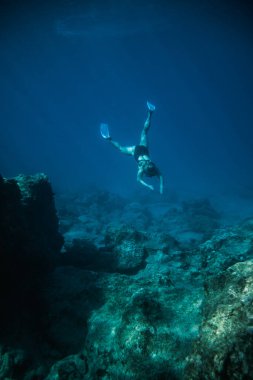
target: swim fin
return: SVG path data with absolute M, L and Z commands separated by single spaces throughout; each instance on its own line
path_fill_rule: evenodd
M 155 105 L 154 105 L 147 101 L 147 106 L 150 112 L 151 110 L 151 112 L 155 111 L 155 107 L 156 109 Z
M 109 127 L 108 129 L 108 124 L 104 123 L 101 123 L 100 126 L 100 130 L 101 136 L 105 139 L 106 139 L 110 138 Z

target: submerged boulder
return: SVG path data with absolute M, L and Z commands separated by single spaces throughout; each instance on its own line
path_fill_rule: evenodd
M 117 272 L 131 274 L 137 273 L 141 268 L 145 267 L 146 263 L 145 260 L 147 256 L 147 252 L 144 243 L 147 239 L 144 234 L 138 231 L 132 227 L 125 225 L 118 228 L 109 227 L 105 236 L 105 247 L 112 255 L 114 259 L 114 271 Z
M 58 219 L 54 204 L 54 195 L 48 179 L 44 174 L 38 174 L 34 176 L 27 176 L 21 175 L 11 179 L 6 179 L 0 176 L 0 289 L 1 305 L 0 322 L 1 326 L 0 337 L 0 378 L 24 379 L 23 374 L 31 364 L 31 358 L 39 354 L 41 341 L 43 336 L 42 332 L 41 317 L 46 311 L 41 296 L 44 278 L 56 264 L 59 257 L 63 239 L 58 230 Z M 16 347 L 22 347 L 17 355 Z M 30 360 L 24 360 L 27 356 Z
M 18 300 L 16 292 L 21 293 L 27 293 L 27 289 L 33 290 L 35 284 L 44 273 L 54 266 L 59 257 L 60 250 L 64 240 L 58 231 L 58 219 L 54 203 L 54 197 L 52 189 L 48 179 L 44 174 L 38 174 L 34 176 L 27 176 L 21 175 L 12 179 L 5 179 L 0 176 L 0 292 L 2 296 L 8 298 L 10 294 Z
M 185 379 L 189 380 L 194 379 L 212 380 L 235 379 L 241 380 L 253 378 L 253 287 L 253 260 L 240 263 L 238 263 L 229 268 L 223 273 L 210 279 L 206 285 L 206 298 L 204 306 L 204 318 L 200 331 L 200 335 L 193 348 L 192 354 L 188 356 L 185 374 Z
M 59 253 L 64 240 L 58 231 L 58 219 L 54 203 L 54 197 L 52 189 L 48 179 L 44 174 L 39 174 L 32 176 L 28 176 L 20 175 L 12 179 L 5 179 L 0 176 L 0 235 L 1 269 L 11 262 L 13 271 L 18 263 L 24 266 L 29 263 L 29 265 L 38 265 L 43 267 L 51 264 Z
M 201 255 L 202 267 L 206 275 L 213 275 L 225 270 L 238 262 L 242 262 L 251 259 L 253 255 L 253 228 L 251 228 L 251 224 L 252 220 L 248 220 L 242 222 L 239 226 L 233 227 L 227 227 L 216 231 L 212 238 L 200 245 L 199 249 L 200 257 Z

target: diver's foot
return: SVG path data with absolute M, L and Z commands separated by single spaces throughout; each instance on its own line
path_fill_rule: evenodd
M 147 101 L 147 106 L 150 112 L 154 112 L 156 107 L 154 107 L 156 106 Z
M 103 138 L 109 140 L 107 139 L 111 139 L 110 136 L 108 124 L 105 123 L 101 123 L 100 126 L 100 131 L 101 135 Z

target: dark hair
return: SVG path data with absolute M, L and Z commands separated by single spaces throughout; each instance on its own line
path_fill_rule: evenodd
M 149 177 L 156 176 L 160 174 L 159 170 L 153 162 L 149 161 L 145 166 L 145 167 L 144 171 L 147 176 Z

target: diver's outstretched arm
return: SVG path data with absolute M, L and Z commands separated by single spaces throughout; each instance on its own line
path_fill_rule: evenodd
M 164 182 L 163 177 L 160 173 L 159 177 L 160 183 L 160 194 L 163 194 L 163 188 Z
M 122 146 L 117 142 L 111 139 L 111 137 L 107 139 L 111 144 L 123 153 L 129 155 L 134 155 L 135 146 L 128 147 L 124 147 Z
M 143 179 L 143 175 L 144 173 L 142 169 L 139 169 L 137 175 L 137 181 L 139 182 L 146 187 L 147 187 L 152 190 L 154 190 L 154 187 L 153 186 L 146 183 Z

